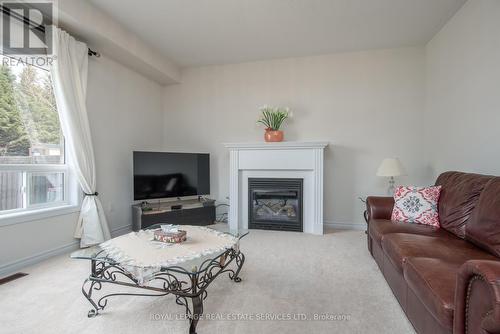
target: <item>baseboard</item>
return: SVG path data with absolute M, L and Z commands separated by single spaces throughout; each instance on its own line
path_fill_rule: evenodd
M 74 242 L 51 249 L 32 256 L 26 257 L 0 266 L 0 278 L 16 272 L 22 268 L 35 264 L 55 256 L 71 252 L 78 249 L 80 242 L 79 240 L 75 240 Z M 115 237 L 132 231 L 132 225 L 127 225 L 120 227 L 116 228 L 111 231 L 112 237 Z
M 350 230 L 363 230 L 363 231 L 367 229 L 367 225 L 364 223 L 352 223 L 332 222 L 324 222 L 324 227 L 329 227 L 333 229 Z
M 0 277 L 3 277 L 18 271 L 19 269 L 35 264 L 52 257 L 70 252 L 79 249 L 79 240 L 75 240 L 74 242 L 51 249 L 32 256 L 26 257 L 0 266 Z

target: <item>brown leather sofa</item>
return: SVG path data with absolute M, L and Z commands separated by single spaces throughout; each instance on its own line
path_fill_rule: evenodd
M 393 292 L 417 332 L 433 334 L 442 333 L 500 333 L 500 177 L 454 172 L 445 172 L 438 177 L 436 184 L 442 186 L 438 209 L 440 219 L 441 229 L 425 225 L 400 223 L 390 220 L 394 202 L 391 197 L 368 197 L 367 202 L 368 224 L 368 249 L 376 261 Z

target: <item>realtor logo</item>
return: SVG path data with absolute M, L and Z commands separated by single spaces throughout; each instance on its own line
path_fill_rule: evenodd
M 0 8 L 2 25 L 2 50 L 4 55 L 52 55 L 52 27 L 54 16 L 52 2 L 20 2 L 6 1 L 0 3 Z

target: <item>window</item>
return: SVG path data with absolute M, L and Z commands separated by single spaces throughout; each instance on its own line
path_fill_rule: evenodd
M 36 210 L 67 205 L 73 202 L 70 193 L 69 170 L 65 160 L 64 140 L 61 130 L 49 70 L 17 62 L 0 55 L 2 62 L 0 68 L 0 218 L 6 214 Z

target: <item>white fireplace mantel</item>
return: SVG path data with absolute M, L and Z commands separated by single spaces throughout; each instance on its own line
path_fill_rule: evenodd
M 285 178 L 303 178 L 303 232 L 317 234 L 323 234 L 323 162 L 324 150 L 329 142 L 288 142 L 270 143 L 260 142 L 258 143 L 232 143 L 224 144 L 230 151 L 230 174 L 229 195 L 230 199 L 229 218 L 229 224 L 231 228 L 248 228 L 248 178 L 256 177 Z

